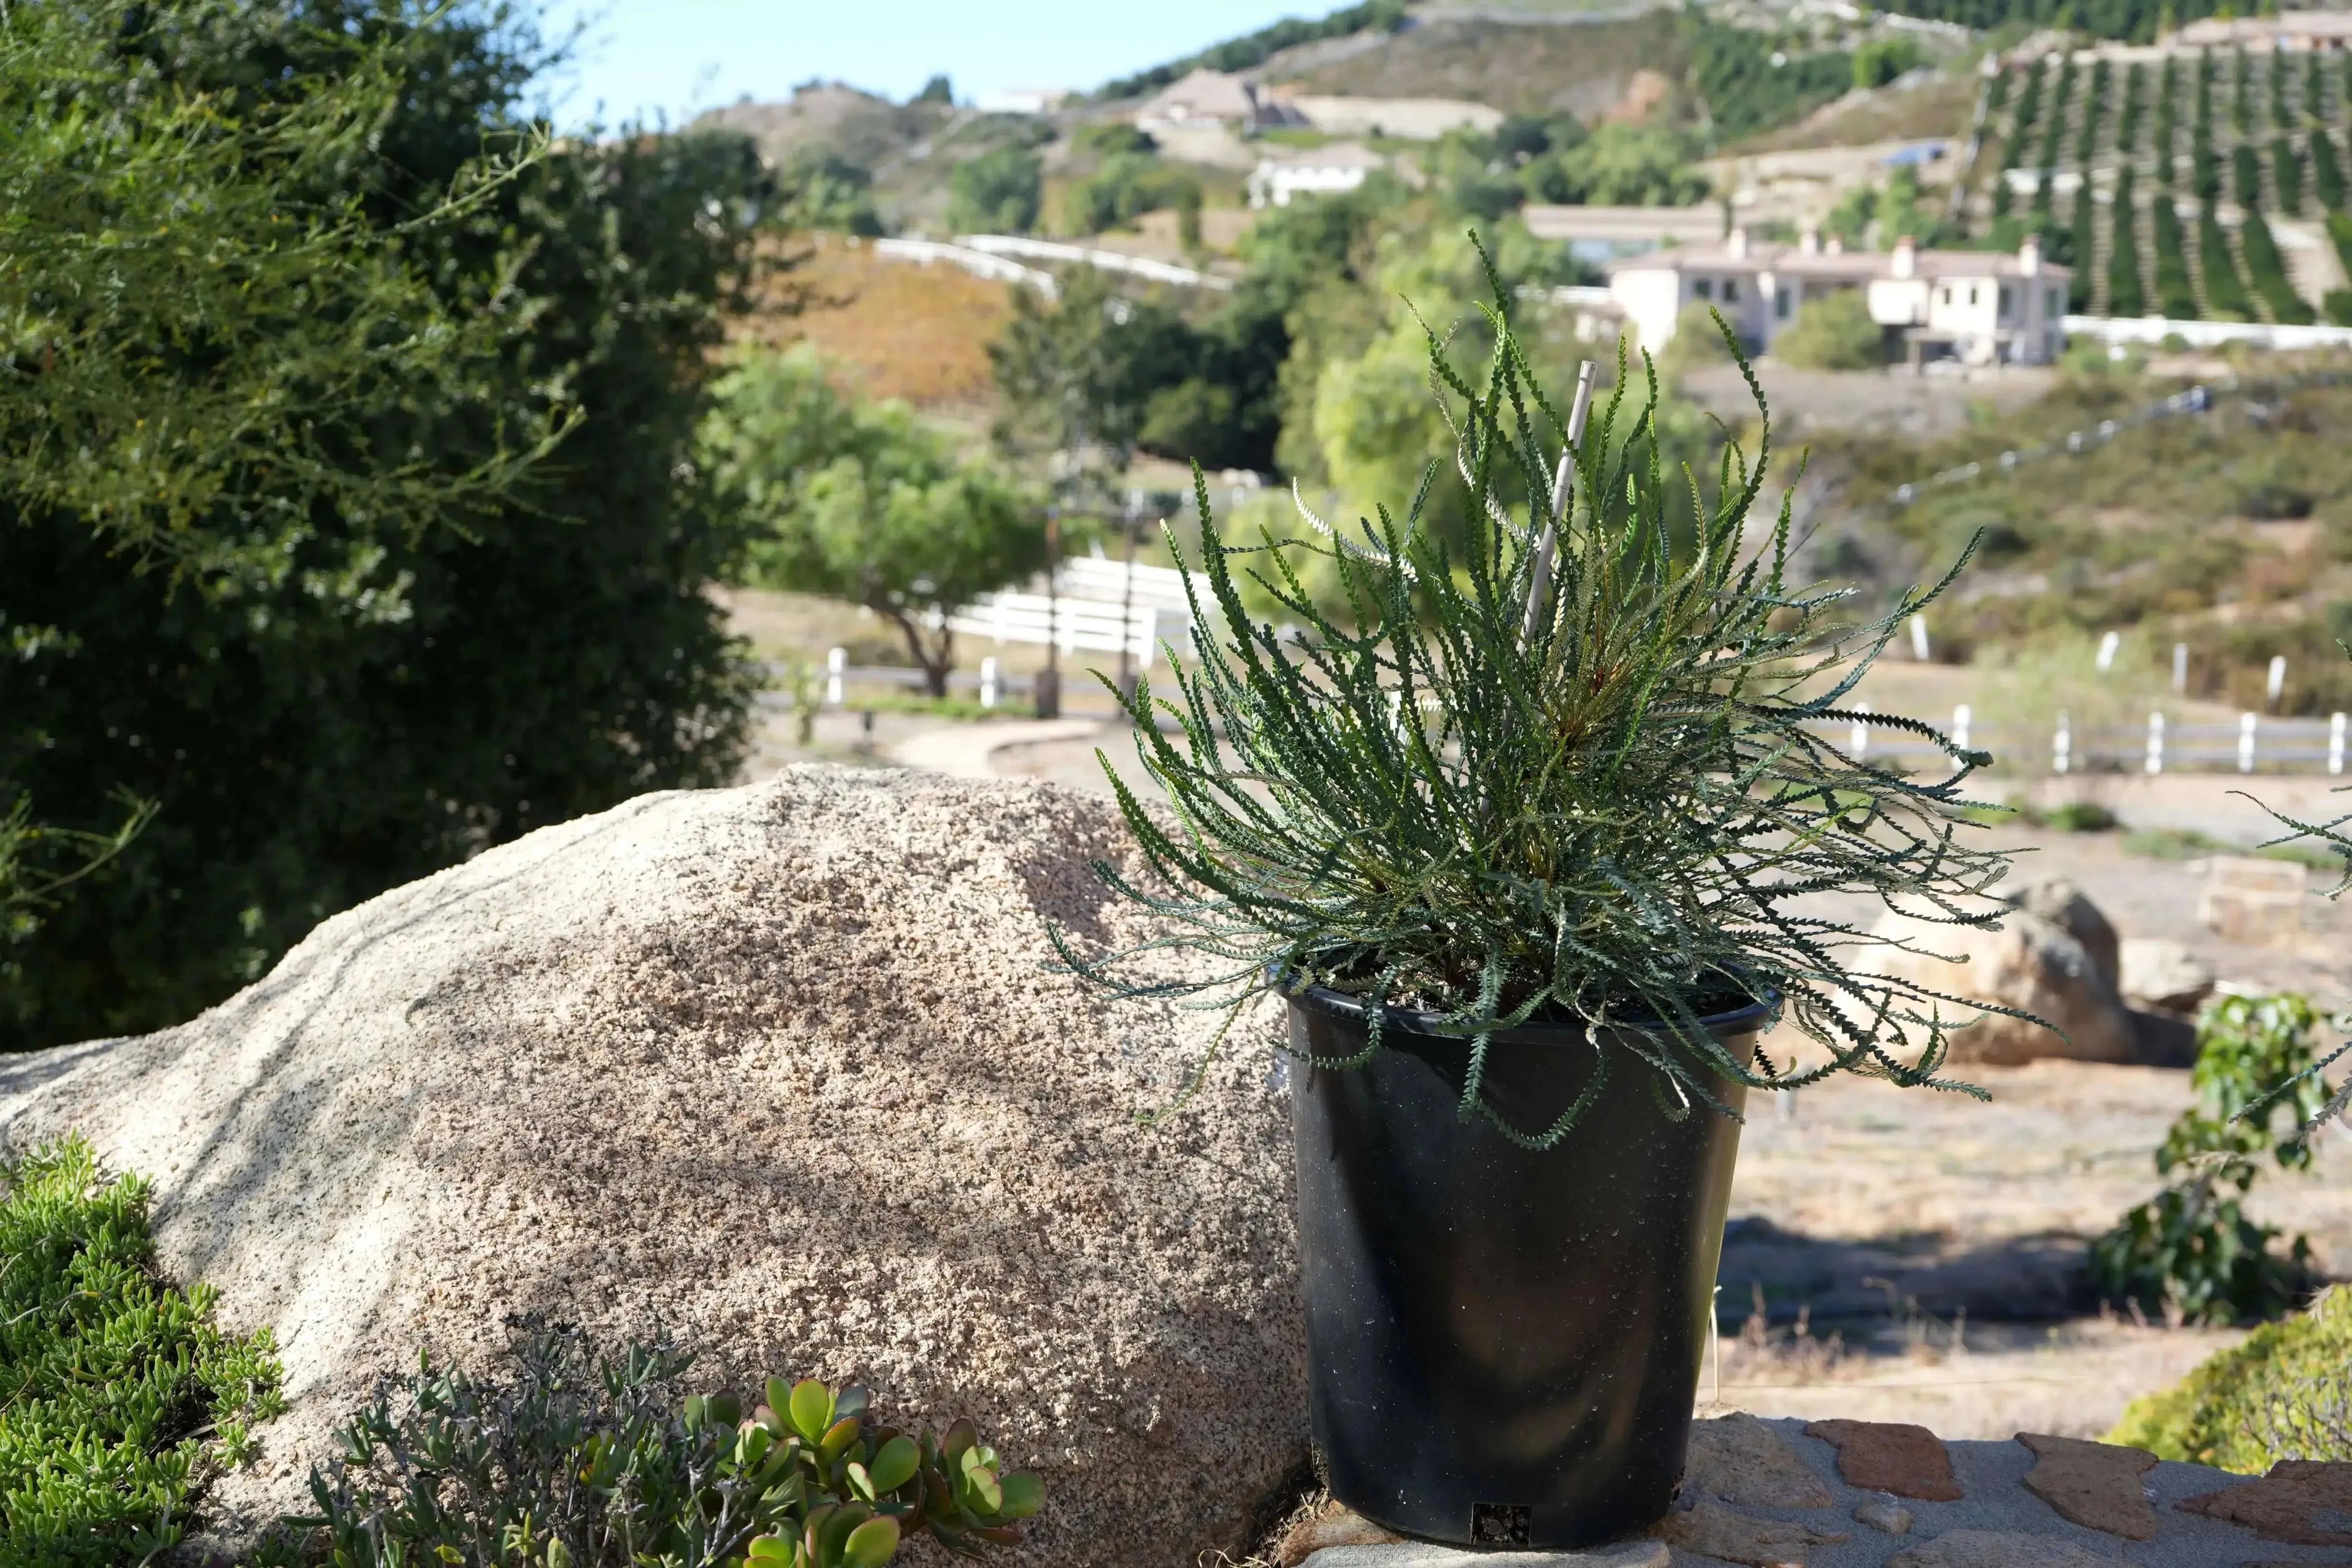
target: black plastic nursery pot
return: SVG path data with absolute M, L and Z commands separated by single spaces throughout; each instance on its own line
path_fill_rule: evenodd
M 1539 1153 L 1512 1143 L 1486 1121 L 1457 1118 L 1470 1043 L 1435 1032 L 1433 1016 L 1391 1008 L 1383 1016 L 1382 1050 L 1361 1067 L 1327 1070 L 1291 1064 L 1302 1289 L 1307 1309 L 1312 1432 L 1334 1497 L 1366 1518 L 1398 1532 L 1462 1545 L 1571 1548 L 1607 1541 L 1663 1517 L 1681 1479 L 1737 1152 L 1739 1124 L 1700 1105 L 1675 1122 L 1651 1097 L 1652 1068 L 1617 1048 L 1600 1095 L 1565 1140 Z M 1496 1035 L 1485 1058 L 1485 1097 L 1516 1129 L 1541 1131 L 1590 1085 L 1597 1057 L 1580 1027 L 1531 1026 Z M 1292 1049 L 1325 1061 L 1359 1056 L 1367 1041 L 1364 1008 L 1356 998 L 1316 987 L 1289 997 Z M 1748 1060 L 1774 1008 L 1762 1003 L 1705 1021 L 1736 1060 Z M 1727 1081 L 1716 1092 L 1736 1111 L 1745 1089 Z

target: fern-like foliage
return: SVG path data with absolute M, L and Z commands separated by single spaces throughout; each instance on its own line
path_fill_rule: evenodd
M 1401 518 L 1382 507 L 1347 538 L 1299 509 L 1318 532 L 1303 541 L 1228 543 L 1196 482 L 1202 573 L 1213 600 L 1191 606 L 1199 662 L 1165 699 L 1139 680 L 1128 706 L 1143 766 L 1166 793 L 1172 821 L 1106 772 L 1158 885 L 1098 874 L 1174 924 L 1170 934 L 1123 953 L 1084 955 L 1056 932 L 1063 964 L 1122 993 L 1232 1004 L 1265 984 L 1328 986 L 1368 1000 L 1376 1052 L 1383 1007 L 1414 1005 L 1472 1043 L 1461 1107 L 1534 1148 L 1557 1142 L 1577 1113 L 1542 1129 L 1508 1128 L 1480 1093 L 1488 1037 L 1531 1021 L 1580 1023 L 1601 1058 L 1646 1070 L 1668 1115 L 1722 1103 L 1718 1080 L 1786 1089 L 1841 1069 L 1981 1094 L 1937 1076 L 1948 1051 L 1941 994 L 1848 963 L 1858 930 L 1791 907 L 1818 890 L 1865 890 L 1937 921 L 1990 925 L 1979 896 L 2007 869 L 1999 852 L 1965 847 L 1964 780 L 1990 756 L 1958 748 L 1926 723 L 1872 712 L 1868 723 L 1930 740 L 1947 762 L 1924 780 L 1848 758 L 1822 734 L 1891 635 L 1953 580 L 1907 593 L 1883 618 L 1859 625 L 1837 617 L 1851 590 L 1790 586 L 1790 506 L 1751 548 L 1746 532 L 1770 460 L 1769 408 L 1748 372 L 1764 427 L 1753 462 L 1735 442 L 1725 452 L 1711 509 L 1686 469 L 1677 484 L 1661 461 L 1656 374 L 1633 402 L 1622 344 L 1615 389 L 1560 467 L 1568 417 L 1537 383 L 1498 284 L 1487 314 L 1496 348 L 1475 387 L 1430 333 L 1431 386 L 1457 434 L 1456 476 L 1475 501 L 1469 537 L 1445 538 L 1422 522 L 1438 466 Z M 1701 1019 L 1770 1001 L 1831 1056 L 1807 1071 L 1733 1058 Z M 1171 947 L 1214 956 L 1213 974 L 1182 982 L 1148 977 L 1135 961 Z M 1337 573 L 1349 611 L 1345 623 L 1323 614 L 1301 580 L 1308 568 Z M 1254 576 L 1296 625 L 1252 623 L 1235 574 Z M 1559 486 L 1556 565 L 1538 565 Z

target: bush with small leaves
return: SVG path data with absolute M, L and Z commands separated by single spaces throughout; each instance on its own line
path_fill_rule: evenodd
M 426 1363 L 406 1379 L 388 1381 L 341 1433 L 343 1453 L 310 1477 L 317 1513 L 296 1519 L 263 1556 L 264 1564 L 377 1568 L 436 1562 L 472 1568 L 881 1568 L 908 1538 L 927 1534 L 952 1552 L 971 1557 L 1020 1541 L 1017 1523 L 1043 1505 L 1044 1487 L 1034 1474 L 1009 1470 L 967 1419 L 937 1435 L 869 1424 L 867 1391 L 771 1379 L 751 1413 L 728 1391 L 673 1399 L 688 1360 L 667 1346 L 637 1347 L 593 1364 L 572 1333 L 548 1333 L 527 1345 L 513 1382 L 495 1386 Z
M 2091 1270 L 2103 1295 L 2196 1321 L 2221 1323 L 2279 1317 L 2315 1281 L 2308 1242 L 2298 1235 L 2283 1256 L 2271 1248 L 2279 1233 L 2245 1216 L 2242 1201 L 2256 1178 L 2274 1113 L 2284 1109 L 2294 1124 L 2306 1125 L 2329 1100 L 2331 1090 L 2316 1072 L 2313 1039 L 2319 1017 L 2305 998 L 2285 995 L 2226 997 L 2208 1007 L 2199 1022 L 2199 1056 L 2192 1078 L 2200 1102 L 2177 1119 L 2156 1155 L 2157 1171 L 2173 1180 L 2163 1191 L 2131 1211 L 2091 1248 Z M 2296 1133 L 2270 1150 L 2280 1169 L 2305 1170 L 2312 1160 L 2307 1140 Z

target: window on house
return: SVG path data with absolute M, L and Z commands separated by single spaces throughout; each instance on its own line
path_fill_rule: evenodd
M 1786 320 L 1790 316 L 1794 302 L 1795 286 L 1781 286 L 1776 290 L 1775 304 L 1775 314 L 1778 319 Z
M 2011 314 L 2012 307 L 2011 289 L 2004 284 L 1999 289 L 1998 311 L 2001 318 L 2006 319 Z
M 2061 312 L 2061 294 L 2057 289 L 2052 288 L 2046 291 L 2045 313 L 2055 316 Z
M 1952 304 L 1953 295 L 1951 288 L 1945 285 L 1941 289 L 1941 302 L 1943 306 L 1948 307 Z
M 1739 298 L 1738 284 L 1737 279 L 1726 279 L 1723 283 L 1723 300 L 1727 303 L 1736 303 Z
M 1970 286 L 1968 294 L 1968 303 L 1969 307 L 1974 308 L 1979 304 L 1979 289 L 1975 286 Z
M 1694 295 L 1697 300 L 1707 300 L 1713 299 L 1713 279 L 1701 278 L 1695 280 L 1693 287 Z

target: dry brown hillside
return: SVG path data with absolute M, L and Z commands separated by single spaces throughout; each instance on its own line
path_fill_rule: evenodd
M 1307 90 L 1371 97 L 1431 97 L 1474 100 L 1507 110 L 1535 113 L 1564 110 L 1590 121 L 1622 100 L 1636 71 L 1647 68 L 1678 79 L 1685 67 L 1685 48 L 1673 12 L 1664 10 L 1604 22 L 1519 24 L 1479 19 L 1438 19 L 1385 39 L 1381 47 L 1291 71 L 1278 57 L 1264 73 L 1272 80 L 1296 80 Z
M 846 368 L 861 391 L 872 396 L 901 398 L 927 409 L 970 410 L 988 402 L 992 386 L 986 350 L 1012 312 L 1007 284 L 981 279 L 954 267 L 885 259 L 868 243 L 823 234 L 802 245 L 809 258 L 790 274 L 791 285 L 805 298 L 797 314 L 778 309 L 749 318 L 738 328 L 738 338 L 783 346 L 804 339 Z

